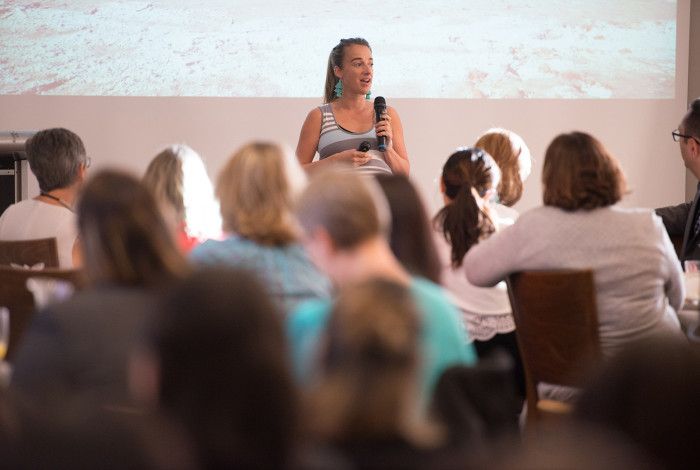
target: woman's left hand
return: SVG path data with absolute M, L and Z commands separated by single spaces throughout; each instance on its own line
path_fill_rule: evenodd
M 391 124 L 391 116 L 386 112 L 384 112 L 381 117 L 383 118 L 375 124 L 375 129 L 377 137 L 382 136 L 386 136 L 386 145 L 387 149 L 392 148 L 393 134 Z

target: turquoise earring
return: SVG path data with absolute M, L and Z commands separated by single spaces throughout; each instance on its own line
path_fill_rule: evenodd
M 366 100 L 370 100 L 371 98 L 371 91 L 369 92 L 365 95 Z
M 334 91 L 335 96 L 338 98 L 342 97 L 343 89 L 342 81 L 338 80 L 338 81 L 335 86 Z

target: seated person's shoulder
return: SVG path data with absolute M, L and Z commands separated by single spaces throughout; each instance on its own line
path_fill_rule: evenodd
M 453 309 L 454 308 L 448 297 L 442 287 L 426 279 L 419 277 L 413 277 L 411 283 L 411 290 L 415 296 L 417 301 L 433 308 L 438 307 L 449 309 Z
M 287 318 L 287 326 L 292 332 L 296 330 L 303 329 L 310 326 L 316 326 L 325 322 L 329 314 L 332 306 L 330 301 L 319 299 L 312 299 L 302 302 Z

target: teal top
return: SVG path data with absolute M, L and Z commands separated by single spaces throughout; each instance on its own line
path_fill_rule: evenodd
M 196 264 L 205 265 L 215 265 L 249 269 L 254 272 L 267 288 L 273 298 L 286 313 L 294 311 L 300 303 L 313 299 L 330 299 L 331 286 L 328 279 L 317 270 L 308 257 L 304 249 L 298 243 L 284 246 L 266 246 L 238 236 L 234 235 L 222 240 L 208 240 L 194 248 L 190 255 L 191 260 Z
M 440 287 L 422 278 L 413 278 L 410 288 L 418 305 L 419 312 L 423 315 L 421 338 L 423 368 L 422 375 L 422 391 L 425 397 L 429 397 L 442 372 L 449 367 L 455 365 L 472 365 L 476 363 L 476 354 L 472 345 L 469 341 L 456 309 L 446 298 Z M 329 300 L 305 302 L 287 320 L 287 333 L 291 349 L 295 375 L 303 385 L 310 382 L 317 350 L 324 328 L 329 317 L 332 305 Z

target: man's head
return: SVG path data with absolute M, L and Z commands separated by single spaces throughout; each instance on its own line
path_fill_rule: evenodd
M 329 273 L 329 264 L 333 253 L 350 252 L 365 242 L 383 235 L 390 223 L 388 206 L 374 180 L 365 179 L 351 172 L 334 170 L 315 174 L 305 191 L 301 195 L 297 205 L 297 216 L 305 234 L 304 241 L 311 258 L 324 272 Z
M 69 187 L 82 178 L 85 170 L 89 164 L 83 143 L 78 135 L 68 130 L 61 128 L 41 130 L 28 140 L 26 144 L 27 157 L 31 170 L 36 177 L 42 192 L 48 192 L 56 189 Z
M 678 127 L 678 130 L 673 139 L 677 139 L 680 145 L 681 155 L 685 165 L 698 178 L 700 178 L 700 98 L 696 98 L 690 105 L 687 112 Z

